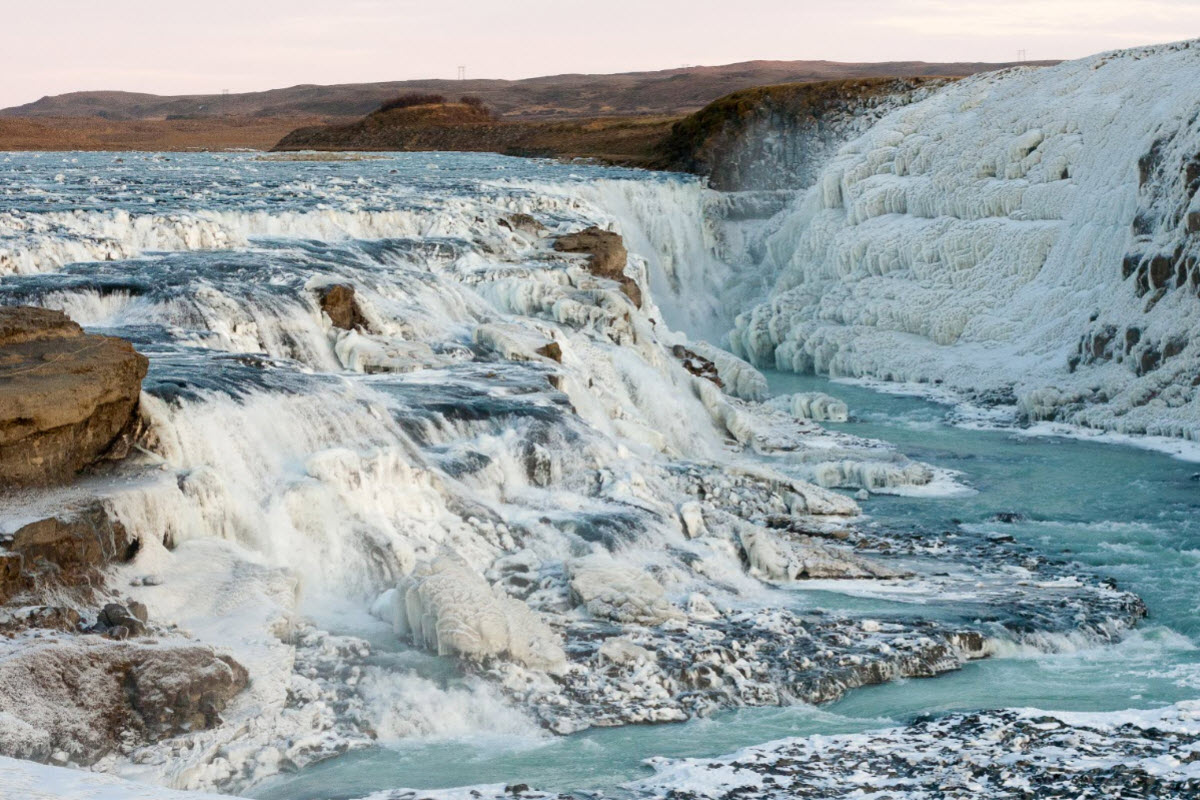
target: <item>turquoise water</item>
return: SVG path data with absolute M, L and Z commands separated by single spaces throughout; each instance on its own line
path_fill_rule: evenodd
M 745 709 L 677 725 L 596 730 L 564 738 L 500 735 L 463 740 L 405 742 L 352 753 L 260 786 L 254 795 L 271 800 L 358 797 L 386 787 L 435 788 L 484 783 L 523 783 L 546 790 L 610 788 L 648 772 L 641 762 L 650 756 L 711 756 L 785 736 L 850 732 L 886 726 L 925 713 L 986 707 L 1034 706 L 1054 710 L 1109 710 L 1152 707 L 1200 696 L 1200 484 L 1192 478 L 1200 467 L 1151 451 L 1063 438 L 1032 437 L 1009 431 L 969 430 L 948 425 L 948 408 L 917 398 L 883 394 L 818 378 L 776 374 L 769 376 L 775 393 L 821 390 L 844 399 L 852 410 L 852 421 L 831 427 L 891 442 L 910 457 L 960 472 L 975 494 L 945 498 L 872 497 L 863 507 L 880 524 L 917 525 L 943 529 L 956 523 L 1002 531 L 1050 556 L 1071 559 L 1139 594 L 1147 603 L 1150 617 L 1122 643 L 1048 653 L 1016 650 L 935 679 L 907 681 L 858 690 L 828 707 Z M 824 607 L 868 612 L 887 604 L 820 591 L 810 595 Z M 451 668 L 429 657 L 420 669 L 446 683 L 457 680 Z M 1012 525 L 988 521 L 996 512 L 1019 512 L 1025 519 Z

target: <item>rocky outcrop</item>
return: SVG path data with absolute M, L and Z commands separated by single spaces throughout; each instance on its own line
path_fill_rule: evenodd
M 334 327 L 346 330 L 367 329 L 369 325 L 358 304 L 354 287 L 347 284 L 334 284 L 318 289 L 318 296 L 320 308 L 329 318 Z
M 189 644 L 170 645 L 151 642 L 119 642 L 100 637 L 46 637 L 0 640 L 0 719 L 0 755 L 46 761 L 54 757 L 90 765 L 123 743 L 145 742 L 215 726 L 228 702 L 249 683 L 246 669 L 231 658 L 219 655 L 208 647 Z
M 714 362 L 681 345 L 674 345 L 671 351 L 673 356 L 679 360 L 687 371 L 694 376 L 703 378 L 710 381 L 720 388 L 725 385 L 719 376 L 719 372 Z
M 515 231 L 519 231 L 534 236 L 539 236 L 546 231 L 545 226 L 531 215 L 523 213 L 514 213 L 498 221 L 499 226 Z
M 588 254 L 588 270 L 597 276 L 615 280 L 622 277 L 627 262 L 628 254 L 621 236 L 615 232 L 603 230 L 594 226 L 579 232 L 558 237 L 554 245 L 555 250 L 562 252 Z
M 148 361 L 127 342 L 119 338 L 86 334 L 62 312 L 30 307 L 0 308 L 0 487 L 61 483 L 101 457 L 133 422 Z
M 137 553 L 138 543 L 129 536 L 123 525 L 111 519 L 100 504 L 96 503 L 76 511 L 66 511 L 56 516 L 29 523 L 8 534 L 0 534 L 0 604 L 24 591 L 67 587 L 86 591 L 99 584 L 99 570 L 110 563 L 127 561 Z
M 587 267 L 589 272 L 598 277 L 616 281 L 620 284 L 622 292 L 640 309 L 642 302 L 641 290 L 636 281 L 624 274 L 628 259 L 628 253 L 620 234 L 593 226 L 578 232 L 562 236 L 555 240 L 554 249 L 560 252 L 588 255 Z
M 676 123 L 663 145 L 665 168 L 708 176 L 712 187 L 724 191 L 770 190 L 796 190 L 812 185 L 820 168 L 841 145 L 865 131 L 890 110 L 924 97 L 931 89 L 944 84 L 947 78 L 873 78 L 776 85 L 742 90 L 716 100 L 702 110 Z

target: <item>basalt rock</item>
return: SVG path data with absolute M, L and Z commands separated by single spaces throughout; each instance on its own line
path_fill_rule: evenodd
M 369 325 L 358 304 L 354 287 L 347 284 L 335 284 L 318 289 L 320 309 L 329 317 L 331 322 L 335 327 L 347 330 L 362 329 L 367 329 Z
M 86 334 L 62 312 L 32 307 L 0 307 L 0 487 L 62 483 L 103 456 L 132 424 L 148 362 L 130 343 L 119 338 Z

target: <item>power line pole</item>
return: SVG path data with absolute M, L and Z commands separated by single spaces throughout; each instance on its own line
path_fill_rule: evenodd
M 457 79 L 461 81 L 466 79 L 466 66 L 457 66 Z
M 1023 63 L 1027 60 L 1026 57 L 1027 53 L 1026 49 L 1020 49 L 1016 52 L 1018 52 L 1018 61 Z

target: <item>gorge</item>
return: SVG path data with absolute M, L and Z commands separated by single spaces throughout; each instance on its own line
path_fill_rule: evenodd
M 0 156 L 0 368 L 22 372 L 59 361 L 15 348 L 55 341 L 123 342 L 138 406 L 127 387 L 86 455 L 34 482 L 6 472 L 0 531 L 0 795 L 101 797 L 424 798 L 594 796 L 638 798 L 1028 796 L 1191 798 L 1200 790 L 1200 613 L 1194 589 L 1200 538 L 1195 512 L 1197 243 L 1200 232 L 1200 42 L 1186 42 L 945 81 L 898 81 L 803 105 L 820 111 L 792 125 L 770 110 L 718 120 L 713 185 L 687 175 L 482 154 L 408 153 L 320 160 L 251 154 L 8 154 Z M 28 411 L 8 403 L 0 455 L 27 455 Z

